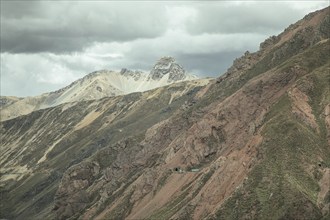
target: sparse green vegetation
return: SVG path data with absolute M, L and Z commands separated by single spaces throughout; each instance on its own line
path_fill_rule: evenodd
M 182 193 L 168 203 L 164 205 L 164 207 L 159 210 L 148 218 L 148 219 L 153 220 L 169 219 L 172 215 L 182 208 L 186 203 L 188 198 L 187 197 L 190 192 L 190 191 L 192 188 L 192 186 L 181 192 Z
M 314 172 L 317 172 L 319 159 L 321 157 L 327 167 L 329 167 L 330 157 L 330 152 L 323 130 L 320 134 L 293 116 L 291 112 L 291 104 L 290 99 L 287 95 L 283 95 L 278 102 L 273 105 L 265 120 L 266 125 L 263 130 L 264 141 L 260 147 L 261 161 L 253 170 L 250 174 L 249 180 L 240 191 L 235 193 L 217 213 L 218 219 L 240 219 L 244 218 L 263 219 L 291 219 L 289 218 L 319 219 L 322 215 L 317 206 L 317 196 L 320 189 L 318 183 L 320 178 L 308 172 L 309 166 L 314 167 Z M 320 127 L 324 126 L 324 119 L 320 117 L 325 103 L 329 103 L 329 91 L 327 82 L 329 75 L 327 71 L 328 65 L 326 65 L 317 69 L 309 75 L 307 77 L 313 89 L 309 93 L 314 115 L 318 118 L 317 122 Z
M 157 191 L 163 187 L 166 183 L 168 178 L 172 173 L 174 171 L 168 170 L 166 170 L 159 179 L 157 184 L 157 188 L 156 191 Z M 154 193 L 156 193 L 155 191 Z
M 298 80 L 297 84 L 303 88 L 308 90 L 309 101 L 321 132 L 319 133 L 308 126 L 292 115 L 291 110 L 291 101 L 287 94 L 283 95 L 271 108 L 264 121 L 265 125 L 262 132 L 264 140 L 260 148 L 260 161 L 251 172 L 249 179 L 246 184 L 229 199 L 216 215 L 218 219 L 241 219 L 245 218 L 258 219 L 289 219 L 293 218 L 298 219 L 320 219 L 322 215 L 317 206 L 317 196 L 320 189 L 318 183 L 320 177 L 318 163 L 320 158 L 324 161 L 325 166 L 329 167 L 330 157 L 330 150 L 327 144 L 324 119 L 322 115 L 325 105 L 330 103 L 330 96 L 329 89 L 330 85 L 329 64 L 329 44 L 319 44 L 314 46 L 305 52 L 294 57 L 284 62 L 277 69 L 283 72 L 290 71 L 293 66 L 298 65 L 309 74 Z M 308 173 L 309 166 L 314 167 L 314 174 Z M 306 83 L 309 87 L 304 86 Z
M 192 199 L 198 194 L 205 184 L 210 178 L 214 172 L 215 170 L 214 171 L 213 169 L 208 172 L 204 174 L 200 174 L 197 182 L 199 183 L 197 187 L 195 184 L 188 184 L 183 187 L 182 186 L 181 193 L 178 195 L 171 201 L 166 204 L 159 210 L 155 213 L 151 215 L 148 219 L 170 219 L 172 215 L 173 215 L 184 206 Z
M 118 205 L 110 212 L 106 214 L 105 219 L 114 220 L 121 219 L 125 219 L 125 218 L 130 212 L 133 206 L 133 205 L 130 201 L 131 196 L 133 192 L 132 192 L 124 197 L 122 202 Z

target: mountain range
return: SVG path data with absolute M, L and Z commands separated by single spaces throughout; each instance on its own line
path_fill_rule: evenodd
M 184 70 L 169 57 L 162 58 L 147 75 L 124 69 L 118 73 L 104 71 L 93 73 L 56 92 L 43 95 L 42 101 L 20 103 L 22 110 L 13 113 L 15 106 L 0 123 L 1 139 L 0 218 L 9 219 L 330 219 L 330 11 L 328 7 L 307 15 L 277 36 L 272 36 L 262 42 L 257 52 L 247 52 L 235 60 L 228 71 L 216 79 L 199 79 L 189 80 Z M 16 97 L 2 97 L 2 111 L 24 100 Z
M 1 96 L 1 107 L 2 107 L 0 115 L 1 120 L 7 120 L 18 116 L 27 114 L 39 109 L 42 109 L 51 107 L 66 103 L 100 99 L 106 97 L 118 96 L 136 92 L 141 92 L 163 86 L 173 83 L 183 81 L 197 79 L 197 77 L 188 73 L 171 57 L 163 57 L 159 59 L 149 73 L 141 71 L 135 71 L 124 68 L 120 71 L 101 70 L 93 72 L 80 79 L 75 81 L 68 86 L 53 92 L 43 94 L 39 96 L 22 98 L 16 97 L 9 97 Z

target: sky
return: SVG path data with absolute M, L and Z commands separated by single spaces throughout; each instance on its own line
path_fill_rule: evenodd
M 200 77 L 217 77 L 224 73 L 232 64 L 234 59 L 241 56 L 247 50 L 251 52 L 257 51 L 260 43 L 270 36 L 279 34 L 287 27 L 311 12 L 329 6 L 329 0 L 297 1 L 290 0 L 284 1 L 138 1 L 80 1 L 76 0 L 66 1 L 34 1 L 30 0 L 20 1 L 0 0 L 1 4 L 0 22 L 1 44 L 0 62 L 1 68 L 1 96 L 32 96 L 58 89 L 63 87 L 93 71 L 105 69 L 116 70 L 127 68 L 135 70 L 149 71 L 161 56 L 171 56 L 189 72 Z

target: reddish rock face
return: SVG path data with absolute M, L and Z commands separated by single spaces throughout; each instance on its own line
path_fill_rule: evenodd
M 180 109 L 170 118 L 156 124 L 148 129 L 143 140 L 136 145 L 124 148 L 123 153 L 119 153 L 112 166 L 108 167 L 104 170 L 104 181 L 97 181 L 81 191 L 96 193 L 96 189 L 102 188 L 99 203 L 111 200 L 110 204 L 99 213 L 99 205 L 93 205 L 83 216 L 96 216 L 101 219 L 111 216 L 117 216 L 120 207 L 125 204 L 120 216 L 130 219 L 157 218 L 179 218 L 188 217 L 194 219 L 216 216 L 217 210 L 222 210 L 234 194 L 249 191 L 250 173 L 268 157 L 263 146 L 269 142 L 269 136 L 265 133 L 269 122 L 276 119 L 269 118 L 274 112 L 275 107 L 280 100 L 287 96 L 292 117 L 304 123 L 319 133 L 318 124 L 310 103 L 307 87 L 302 85 L 300 81 L 310 73 L 307 66 L 298 59 L 284 68 L 275 66 L 292 50 L 290 44 L 298 39 L 304 39 L 303 48 L 307 49 L 318 43 L 309 34 L 315 34 L 316 38 L 323 39 L 325 35 L 307 30 L 311 28 L 317 30 L 318 26 L 308 27 L 320 14 L 315 14 L 307 20 L 299 21 L 297 27 L 299 31 L 292 27 L 277 37 L 272 37 L 263 43 L 259 52 L 253 53 L 247 53 L 242 57 L 236 60 L 225 76 L 215 84 L 211 84 L 205 87 L 193 97 L 193 102 L 186 101 Z M 227 84 L 234 86 L 258 68 L 262 64 L 264 69 L 251 78 L 229 95 L 223 95 Z M 115 179 L 123 179 L 127 185 L 114 186 Z M 306 202 L 307 212 L 312 213 L 316 211 L 311 204 Z M 251 213 L 246 213 L 246 217 L 259 214 L 251 209 Z M 198 104 L 211 98 L 210 102 L 206 105 Z M 327 104 L 324 111 L 326 124 L 327 118 Z M 123 189 L 120 195 L 113 192 Z M 312 85 L 308 79 L 305 85 Z M 115 196 L 116 201 L 112 201 L 111 196 Z M 296 212 L 291 212 L 293 216 L 298 216 Z M 270 193 L 269 198 L 273 197 L 275 193 Z M 79 213 L 87 209 L 82 207 Z M 300 25 L 306 25 L 306 30 Z M 300 54 L 300 49 L 294 52 Z M 267 59 L 270 63 L 263 63 Z M 173 205 L 178 208 L 172 210 Z

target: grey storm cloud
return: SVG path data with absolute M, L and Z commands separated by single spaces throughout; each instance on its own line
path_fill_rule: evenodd
M 163 34 L 166 30 L 167 21 L 162 8 L 153 6 L 155 4 L 144 5 L 133 3 L 107 2 L 103 2 L 81 1 L 61 1 L 57 2 L 53 1 L 1 1 L 1 51 L 12 53 L 28 53 L 47 52 L 58 53 L 80 51 L 96 42 L 127 41 L 142 38 L 153 38 Z
M 207 54 L 181 54 L 177 56 L 177 60 L 190 72 L 194 72 L 195 74 L 202 75 L 206 73 L 204 72 L 207 72 L 209 76 L 216 77 L 220 75 L 221 73 L 225 73 L 226 71 L 230 66 L 233 61 L 233 57 L 239 57 L 244 51 L 235 51 L 219 52 Z
M 82 51 L 96 43 L 105 42 L 128 42 L 138 39 L 152 39 L 163 35 L 172 26 L 168 20 L 169 16 L 176 17 L 178 13 L 188 12 L 192 14 L 183 24 L 180 28 L 193 35 L 197 35 L 205 33 L 220 33 L 224 34 L 239 33 L 261 33 L 266 34 L 278 32 L 289 23 L 294 22 L 296 18 L 304 15 L 305 11 L 287 6 L 282 2 L 277 3 L 269 1 L 242 3 L 228 1 L 202 2 L 165 2 L 161 1 L 155 2 L 147 2 L 89 1 L 18 1 L 1 1 L 1 52 L 18 53 L 30 53 L 47 52 L 60 54 L 64 53 Z M 189 11 L 175 10 L 175 7 L 192 9 Z M 168 11 L 168 6 L 175 6 Z
M 201 77 L 211 76 L 216 77 L 224 73 L 231 65 L 234 59 L 241 56 L 246 50 L 252 52 L 257 50 L 261 41 L 272 35 L 277 35 L 291 24 L 302 18 L 308 13 L 328 6 L 328 0 L 311 1 L 307 0 L 297 1 L 149 1 L 100 1 L 72 0 L 50 1 L 24 0 L 0 0 L 1 56 L 1 67 L 0 95 L 32 96 L 55 90 L 65 86 L 91 72 L 102 69 L 118 70 L 125 68 L 149 71 L 157 60 L 163 56 L 172 56 L 188 71 Z

